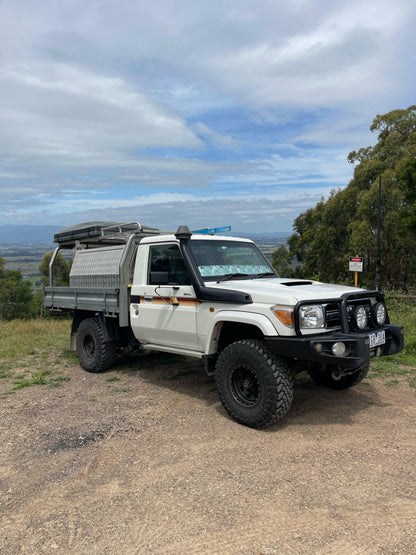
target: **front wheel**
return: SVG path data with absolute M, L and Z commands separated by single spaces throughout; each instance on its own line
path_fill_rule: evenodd
M 254 428 L 261 428 L 273 424 L 284 417 L 292 404 L 294 389 L 294 380 L 292 372 L 286 362 L 272 355 L 263 342 L 256 340 L 242 340 L 234 343 L 225 348 L 218 357 L 215 373 L 215 382 L 221 403 L 230 416 L 239 423 Z
M 91 317 L 81 321 L 77 331 L 76 346 L 77 352 L 82 368 L 87 371 L 93 373 L 102 372 L 109 369 L 114 363 L 116 359 L 116 346 L 114 342 L 105 341 L 104 333 L 100 322 L 97 317 Z
M 343 374 L 340 367 L 333 365 L 327 365 L 324 369 L 312 368 L 308 369 L 308 372 L 312 379 L 319 385 L 325 386 L 335 390 L 342 390 L 356 385 L 362 381 L 367 375 L 371 364 L 368 362 L 362 365 L 353 372 L 348 374 Z

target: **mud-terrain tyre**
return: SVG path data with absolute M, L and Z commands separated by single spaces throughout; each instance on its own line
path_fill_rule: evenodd
M 99 319 L 95 317 L 91 317 L 81 321 L 77 331 L 76 344 L 76 348 L 80 363 L 82 368 L 88 372 L 97 373 L 107 370 L 113 365 L 116 359 L 116 345 L 112 342 L 105 341 L 104 333 Z
M 336 390 L 343 390 L 354 386 L 361 382 L 367 375 L 371 364 L 368 362 L 362 365 L 353 372 L 353 373 L 342 376 L 337 366 L 333 365 L 328 365 L 324 370 L 320 370 L 317 368 L 309 368 L 308 373 L 315 383 Z
M 282 359 L 275 357 L 270 352 L 262 341 L 246 339 L 238 341 L 226 347 L 218 357 L 215 373 L 215 383 L 221 403 L 229 415 L 238 423 L 254 428 L 262 428 L 275 423 L 284 417 L 292 405 L 294 390 L 294 377 L 287 363 Z

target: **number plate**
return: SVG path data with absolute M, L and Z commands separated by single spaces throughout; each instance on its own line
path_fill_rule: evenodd
M 371 348 L 381 345 L 385 344 L 385 332 L 384 330 L 380 330 L 369 335 L 370 347 Z

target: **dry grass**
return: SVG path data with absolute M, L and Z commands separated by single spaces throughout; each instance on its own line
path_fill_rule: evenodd
M 49 318 L 40 320 L 16 320 L 9 322 L 1 322 L 0 351 L 0 395 L 10 394 L 19 389 L 33 385 L 46 385 L 50 387 L 57 386 L 70 378 L 64 375 L 65 368 L 73 358 L 73 354 L 69 352 L 70 320 L 54 320 Z

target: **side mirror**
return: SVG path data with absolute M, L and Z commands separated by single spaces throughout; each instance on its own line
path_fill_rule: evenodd
M 169 285 L 169 272 L 167 271 L 151 271 L 150 274 L 150 284 L 153 285 Z

